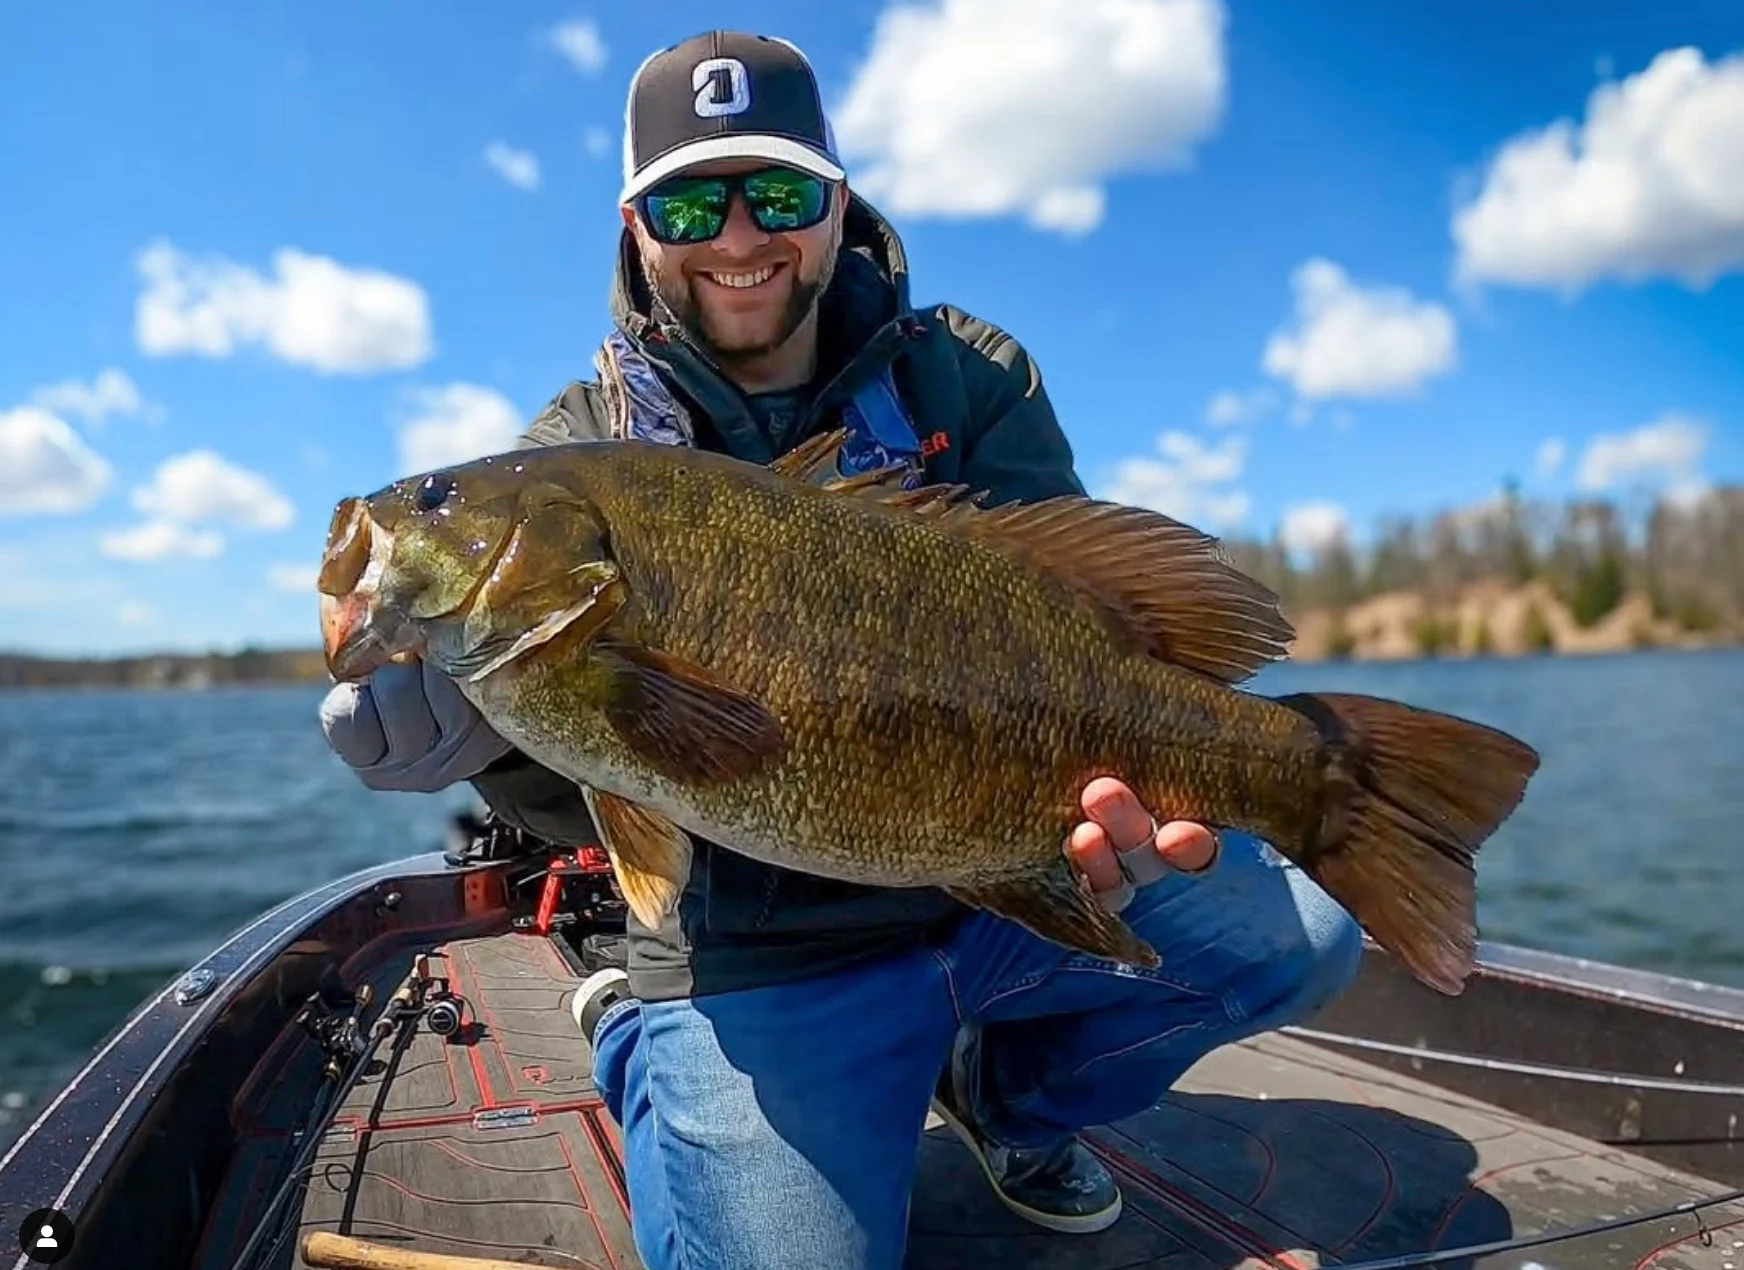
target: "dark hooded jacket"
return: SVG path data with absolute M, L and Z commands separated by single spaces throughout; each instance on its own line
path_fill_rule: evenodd
M 989 505 L 1084 492 L 1035 364 L 1017 342 L 998 328 L 949 305 L 910 308 L 905 252 L 889 223 L 857 196 L 850 200 L 836 275 L 820 302 L 818 373 L 790 437 L 768 437 L 745 397 L 653 302 L 631 234 L 623 234 L 612 300 L 612 317 L 690 413 L 697 446 L 764 464 L 816 433 L 839 425 L 841 409 L 859 387 L 888 366 L 925 451 L 926 480 L 987 489 Z M 822 975 L 944 937 L 967 910 L 940 890 L 864 887 L 764 865 L 705 841 L 696 841 L 691 873 L 675 913 L 652 932 L 630 919 L 629 968 L 632 991 L 644 1000 L 670 999 Z M 575 784 L 517 752 L 496 763 L 472 783 L 500 817 L 542 838 L 566 845 L 599 840 Z M 599 383 L 572 383 L 534 420 L 522 444 L 550 444 L 610 437 L 611 406 Z

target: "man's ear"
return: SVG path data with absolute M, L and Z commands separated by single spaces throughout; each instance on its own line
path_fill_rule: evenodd
M 627 228 L 634 228 L 636 217 L 635 210 L 633 206 L 626 204 L 620 204 L 620 213 L 622 221 Z

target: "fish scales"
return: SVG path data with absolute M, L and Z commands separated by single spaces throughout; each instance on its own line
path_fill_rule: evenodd
M 585 493 L 600 508 L 635 602 L 626 624 L 640 642 L 670 651 L 759 698 L 783 724 L 785 756 L 757 777 L 719 788 L 674 790 L 656 802 L 682 822 L 692 809 L 739 840 L 769 862 L 798 866 L 790 843 L 806 841 L 805 868 L 835 867 L 844 878 L 895 885 L 1026 872 L 1053 855 L 1079 814 L 1077 794 L 1094 775 L 1119 773 L 1165 814 L 1276 826 L 1306 807 L 1276 805 L 1289 784 L 1266 778 L 1289 753 L 1311 753 L 1314 733 L 1300 715 L 1119 648 L 1104 624 L 1060 585 L 1026 572 L 998 553 L 902 515 L 869 515 L 849 499 L 785 480 L 722 485 L 691 469 L 644 461 L 625 463 L 618 480 L 592 480 Z M 606 728 L 554 739 L 554 753 L 576 746 L 645 782 L 661 782 Z M 586 676 L 560 705 L 521 700 L 505 708 L 515 715 L 580 720 L 590 712 Z M 775 641 L 757 640 L 755 614 L 764 614 Z M 554 691 L 542 675 L 533 675 L 528 691 Z M 975 617 L 991 610 L 1007 619 L 991 625 Z

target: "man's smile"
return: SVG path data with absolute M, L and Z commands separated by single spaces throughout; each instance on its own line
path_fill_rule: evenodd
M 742 293 L 758 290 L 766 287 L 787 267 L 784 261 L 761 266 L 752 270 L 698 270 L 696 276 L 715 287 Z

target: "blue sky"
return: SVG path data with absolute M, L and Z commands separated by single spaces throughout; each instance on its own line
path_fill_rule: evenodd
M 1214 531 L 1316 538 L 1342 523 L 1359 538 L 1380 514 L 1479 504 L 1510 475 L 1544 496 L 1656 489 L 1687 497 L 1744 476 L 1744 24 L 1734 2 L 1387 5 L 1375 0 L 970 0 L 608 5 L 56 4 L 30 0 L 0 9 L 7 107 L 0 119 L 0 287 L 0 647 L 79 652 L 314 642 L 311 572 L 334 500 L 399 476 L 411 460 L 505 435 L 590 365 L 606 326 L 624 88 L 646 52 L 715 24 L 778 33 L 805 48 L 820 72 L 858 183 L 891 216 L 909 248 L 917 301 L 947 300 L 1004 326 L 1037 357 L 1085 478 L 1097 492 L 1159 506 Z

